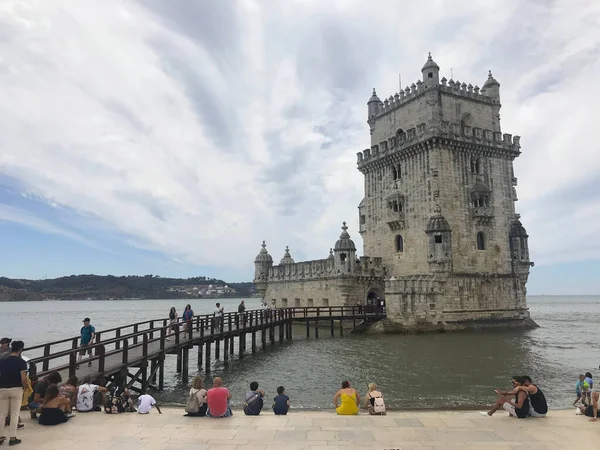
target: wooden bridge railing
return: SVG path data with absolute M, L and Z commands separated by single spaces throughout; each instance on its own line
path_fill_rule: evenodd
M 313 321 L 318 320 L 332 320 L 380 318 L 385 314 L 378 310 L 368 311 L 366 307 L 356 306 L 335 306 L 331 307 L 294 307 L 274 309 L 249 310 L 243 313 L 225 313 L 220 319 L 211 314 L 194 316 L 190 326 L 182 321 L 172 325 L 168 319 L 155 319 L 122 326 L 96 332 L 95 341 L 85 349 L 92 349 L 93 355 L 82 359 L 81 364 L 97 361 L 99 374 L 104 372 L 107 357 L 120 354 L 123 367 L 128 364 L 132 350 L 142 347 L 142 354 L 147 356 L 150 344 L 158 342 L 160 351 L 179 348 L 190 343 L 218 339 L 226 335 L 242 332 L 295 320 Z M 43 350 L 42 356 L 33 356 L 29 361 L 31 378 L 44 376 L 53 371 L 68 370 L 69 376 L 75 375 L 76 371 L 80 337 L 78 336 L 30 347 L 24 350 L 28 355 L 37 350 Z
M 243 313 L 226 313 L 220 318 L 209 315 L 194 316 L 189 327 L 183 320 L 171 325 L 167 319 L 156 319 L 97 332 L 95 342 L 85 348 L 92 350 L 93 355 L 82 359 L 81 364 L 98 361 L 98 372 L 103 372 L 106 358 L 113 355 L 122 354 L 122 363 L 126 366 L 131 350 L 143 346 L 142 354 L 147 355 L 149 345 L 155 342 L 160 342 L 160 351 L 171 346 L 166 344 L 172 339 L 176 349 L 182 345 L 199 340 L 220 338 L 225 334 L 249 331 L 256 327 L 275 325 L 283 321 L 291 320 L 291 312 L 284 309 L 275 310 L 250 310 Z M 73 337 L 26 348 L 25 352 L 29 354 L 34 350 L 43 349 L 43 355 L 29 360 L 31 378 L 42 376 L 54 371 L 69 370 L 69 376 L 75 375 L 78 354 L 81 350 L 78 345 L 80 337 Z M 66 343 L 71 343 L 70 348 L 57 348 Z M 151 326 L 139 331 L 140 326 Z M 133 329 L 133 332 L 123 332 L 128 329 Z M 173 334 L 168 332 L 174 327 Z M 106 334 L 115 334 L 107 338 Z M 37 370 L 41 364 L 41 371 Z

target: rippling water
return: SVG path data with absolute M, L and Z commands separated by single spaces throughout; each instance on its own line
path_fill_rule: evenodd
M 600 361 L 600 350 L 595 341 L 597 326 L 600 321 L 600 296 L 533 296 L 528 298 L 532 318 L 541 326 L 537 329 L 528 331 L 514 330 L 448 333 L 409 336 L 397 335 L 376 336 L 347 334 L 343 337 L 330 338 L 328 329 L 321 330 L 320 339 L 306 339 L 304 326 L 295 327 L 293 341 L 274 345 L 226 364 L 214 360 L 210 376 L 222 376 L 234 395 L 234 403 L 241 403 L 248 384 L 255 379 L 271 396 L 278 385 L 284 385 L 294 407 L 323 408 L 332 406 L 332 397 L 342 380 L 347 379 L 363 394 L 368 382 L 375 381 L 384 393 L 388 406 L 396 408 L 467 408 L 486 404 L 494 400 L 493 388 L 508 387 L 511 375 L 529 374 L 545 392 L 552 408 L 567 408 L 574 399 L 574 387 L 578 374 L 588 371 L 597 374 Z M 90 316 L 97 330 L 165 316 L 172 304 L 182 311 L 183 301 L 154 300 L 150 301 L 89 301 L 0 303 L 0 335 L 24 340 L 29 346 L 78 334 L 83 316 Z M 179 375 L 175 373 L 175 355 L 167 355 L 165 391 L 155 394 L 161 401 L 184 402 L 186 394 Z M 191 302 L 196 314 L 213 312 L 214 300 L 197 300 Z M 221 300 L 227 311 L 237 310 L 239 299 Z M 259 299 L 250 299 L 246 301 L 248 308 L 259 307 Z M 190 352 L 190 367 L 196 367 L 195 352 Z

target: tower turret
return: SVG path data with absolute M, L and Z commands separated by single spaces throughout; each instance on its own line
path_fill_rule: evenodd
M 430 218 L 425 231 L 428 236 L 428 261 L 431 272 L 452 272 L 452 250 L 451 235 L 452 231 L 450 225 L 441 213 L 441 209 L 439 205 L 435 205 L 434 213 Z
M 266 243 L 267 242 L 263 241 L 261 250 L 254 260 L 255 268 L 255 272 L 254 279 L 257 280 L 267 279 L 269 270 L 273 265 L 273 260 L 271 256 L 268 252 L 266 248 Z
M 336 273 L 338 269 L 341 274 L 352 273 L 356 262 L 356 248 L 355 244 L 351 239 L 347 229 L 346 222 L 343 222 L 342 231 L 339 238 L 334 247 L 334 254 Z
M 372 95 L 367 103 L 368 107 L 368 122 L 370 122 L 372 117 L 376 116 L 380 113 L 383 106 L 383 102 L 379 98 L 376 93 L 375 87 L 373 90 Z
M 440 68 L 439 67 L 432 58 L 431 54 L 430 52 L 427 60 L 421 71 L 423 76 L 423 83 L 427 86 L 431 86 L 439 84 L 439 72 Z
M 481 93 L 491 98 L 492 102 L 493 116 L 493 121 L 494 131 L 499 132 L 501 131 L 500 122 L 500 115 L 499 113 L 501 106 L 499 89 L 501 84 L 493 77 L 491 69 L 488 74 L 488 78 L 482 88 Z
M 288 264 L 294 264 L 294 260 L 291 256 L 288 245 L 287 247 L 286 245 L 284 256 L 281 260 L 280 263 L 281 265 Z

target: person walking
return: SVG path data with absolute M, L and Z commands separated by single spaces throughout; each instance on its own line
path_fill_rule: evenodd
M 176 326 L 178 319 L 178 315 L 175 307 L 171 307 L 169 314 L 169 322 L 171 326 L 168 329 L 167 340 L 170 340 L 170 336 L 176 330 Z
M 7 358 L 0 360 L 0 422 L 6 419 L 9 409 L 11 414 L 10 423 L 10 433 L 9 446 L 20 444 L 21 440 L 17 438 L 17 430 L 19 419 L 19 413 L 22 401 L 24 389 L 28 384 L 27 375 L 27 364 L 21 357 L 24 346 L 23 341 L 13 341 L 11 344 L 11 355 Z M 4 443 L 7 437 L 3 436 L 0 439 L 0 445 Z
M 186 331 L 191 329 L 192 325 L 192 319 L 194 314 L 190 304 L 187 304 L 183 313 L 183 317 L 182 318 L 185 324 L 184 326 Z
M 246 308 L 244 300 L 241 300 L 241 301 L 238 307 L 238 313 L 243 314 L 245 312 Z
M 90 318 L 86 317 L 83 321 L 84 326 L 80 330 L 81 335 L 80 342 L 80 351 L 78 355 L 77 365 L 76 368 L 78 368 L 83 356 L 87 353 L 91 358 L 92 354 L 92 350 L 90 347 L 94 341 L 95 335 L 95 329 L 90 323 Z M 90 360 L 88 363 L 88 367 L 92 367 L 92 363 Z

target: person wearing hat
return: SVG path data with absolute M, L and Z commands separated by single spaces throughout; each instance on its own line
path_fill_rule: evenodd
M 0 361 L 9 357 L 11 353 L 11 349 L 10 345 L 12 341 L 12 339 L 8 338 L 5 337 L 0 340 Z
M 92 349 L 88 347 L 93 343 L 95 336 L 95 329 L 90 323 L 90 318 L 86 317 L 83 321 L 84 326 L 81 329 L 81 337 L 80 346 L 81 350 L 78 356 L 78 364 L 86 353 L 91 357 L 92 355 Z M 92 363 L 91 360 L 88 364 L 88 367 L 91 367 Z

